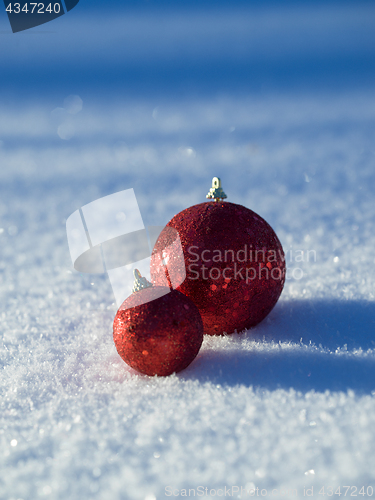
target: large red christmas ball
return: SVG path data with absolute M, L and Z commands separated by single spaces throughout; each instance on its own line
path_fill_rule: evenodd
M 144 374 L 165 376 L 182 370 L 188 366 L 197 355 L 203 340 L 203 325 L 198 309 L 191 300 L 180 292 L 163 287 L 157 287 L 153 286 L 134 293 L 126 299 L 119 309 L 115 317 L 113 327 L 113 337 L 118 353 L 128 365 Z
M 151 259 L 151 278 L 154 284 L 165 284 L 166 278 L 171 285 L 178 284 L 175 288 L 190 298 L 197 306 L 202 317 L 205 334 L 215 335 L 228 334 L 253 327 L 265 318 L 275 305 L 283 289 L 285 278 L 285 258 L 281 244 L 271 226 L 261 217 L 251 210 L 240 205 L 221 201 L 215 201 L 198 204 L 182 211 L 171 219 L 161 233 L 154 247 Z M 178 248 L 182 248 L 183 258 L 179 255 Z

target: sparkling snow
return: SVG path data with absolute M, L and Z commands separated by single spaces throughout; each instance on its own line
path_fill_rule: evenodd
M 148 94 L 133 97 L 83 94 L 68 85 L 61 98 L 37 96 L 33 101 L 0 100 L 0 294 L 1 298 L 0 403 L 0 498 L 6 500 L 34 500 L 40 498 L 63 500 L 157 500 L 202 487 L 202 498 L 216 498 L 227 486 L 235 498 L 257 489 L 276 498 L 306 498 L 306 490 L 313 488 L 315 499 L 322 488 L 352 486 L 375 487 L 375 299 L 374 295 L 375 231 L 375 94 L 371 86 L 349 85 L 345 88 L 295 89 L 255 93 L 187 94 L 180 98 Z M 145 225 L 161 225 L 187 206 L 204 201 L 214 175 L 219 175 L 230 201 L 245 205 L 263 216 L 275 229 L 287 254 L 288 279 L 280 300 L 268 318 L 252 330 L 227 337 L 206 339 L 196 360 L 182 373 L 165 378 L 141 376 L 125 365 L 119 357 L 112 341 L 112 323 L 116 310 L 107 275 L 83 275 L 72 270 L 64 224 L 69 215 L 88 202 L 124 189 L 134 188 Z M 365 25 L 363 39 L 356 37 L 355 50 L 365 52 L 374 43 Z M 350 13 L 342 11 L 341 29 L 350 24 Z M 328 25 L 321 29 L 329 42 Z M 359 13 L 352 26 L 360 26 Z

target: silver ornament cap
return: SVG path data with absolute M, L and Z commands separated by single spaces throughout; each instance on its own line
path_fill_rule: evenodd
M 135 293 L 147 288 L 154 286 L 144 277 L 142 277 L 140 271 L 137 269 L 134 270 L 134 274 L 135 280 L 133 286 L 132 293 Z
M 214 177 L 212 181 L 212 186 L 209 192 L 206 196 L 207 199 L 214 199 L 216 202 L 223 201 L 227 196 L 223 190 L 221 186 L 221 182 L 220 178 L 216 177 Z

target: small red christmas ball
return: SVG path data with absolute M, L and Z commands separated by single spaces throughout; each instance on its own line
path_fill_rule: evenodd
M 280 242 L 270 225 L 260 216 L 244 206 L 222 201 L 226 196 L 221 188 L 220 179 L 214 178 L 212 190 L 216 201 L 198 204 L 180 212 L 170 220 L 159 236 L 154 247 L 151 259 L 151 279 L 154 284 L 164 283 L 167 277 L 169 284 L 178 283 L 177 289 L 191 299 L 197 306 L 202 317 L 205 334 L 214 335 L 228 334 L 250 328 L 256 325 L 266 317 L 275 305 L 282 291 L 285 280 L 285 256 Z M 175 250 L 182 247 L 183 259 Z
M 198 309 L 188 297 L 176 290 L 170 290 L 165 287 L 152 286 L 136 292 L 126 299 L 119 309 L 115 317 L 113 327 L 113 336 L 117 351 L 122 358 L 128 365 L 142 373 L 151 376 L 155 375 L 164 376 L 183 370 L 191 363 L 198 353 L 203 340 L 203 325 Z

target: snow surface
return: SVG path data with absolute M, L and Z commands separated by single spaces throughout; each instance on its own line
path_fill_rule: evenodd
M 47 92 L 48 81 L 21 101 L 11 97 L 0 100 L 0 275 L 2 347 L 0 353 L 0 500 L 68 499 L 73 500 L 165 499 L 166 488 L 209 488 L 202 498 L 217 498 L 210 489 L 237 487 L 265 489 L 268 497 L 282 498 L 282 490 L 297 490 L 297 498 L 305 498 L 304 490 L 313 487 L 315 499 L 321 487 L 356 486 L 375 486 L 375 305 L 374 288 L 375 92 L 367 83 L 368 67 L 338 90 L 330 78 L 353 68 L 351 60 L 345 65 L 336 64 L 326 85 L 313 89 L 296 75 L 288 75 L 292 91 L 285 90 L 282 75 L 274 77 L 269 91 L 246 90 L 246 78 L 240 92 L 180 92 L 179 98 L 159 89 L 136 92 L 129 83 L 129 97 L 106 86 L 94 89 L 90 72 L 72 85 L 61 83 L 61 90 Z M 220 176 L 230 201 L 245 205 L 263 216 L 275 229 L 287 255 L 288 279 L 280 300 L 268 318 L 251 331 L 222 338 L 207 338 L 197 358 L 184 372 L 165 378 L 141 376 L 126 366 L 118 356 L 112 340 L 112 323 L 116 310 L 108 276 L 79 274 L 72 269 L 64 224 L 71 213 L 87 203 L 123 189 L 134 188 L 145 225 L 164 225 L 176 212 L 204 200 L 214 174 Z M 333 56 L 352 43 L 343 36 L 349 25 L 360 36 L 352 47 L 366 59 L 374 46 L 367 15 L 374 12 L 367 4 L 353 17 L 347 4 L 342 10 L 335 4 L 329 8 L 337 11 L 336 38 L 331 39 L 332 16 L 319 28 Z M 192 49 L 186 58 L 189 69 L 203 35 L 202 27 L 195 45 L 182 21 L 181 45 Z M 293 38 L 313 33 L 317 18 L 305 16 L 294 5 L 287 7 L 306 24 Z M 13 53 L 40 38 L 24 35 L 17 43 L 3 35 Z M 265 25 L 281 15 L 275 6 L 258 17 Z M 236 46 L 236 23 L 232 20 L 225 44 Z M 288 57 L 295 49 L 290 40 L 274 58 Z M 165 59 L 170 37 L 168 30 L 159 47 Z M 202 87 L 218 84 L 202 72 Z M 96 43 L 91 19 L 84 28 Z M 25 81 L 13 80 L 17 90 L 27 86 Z M 310 50 L 320 58 L 323 44 Z M 109 36 L 123 36 L 119 25 Z M 214 25 L 209 36 L 221 38 Z M 2 55 L 4 65 L 11 69 L 10 59 Z M 256 35 L 267 49 L 261 30 Z M 64 15 L 55 25 L 63 27 Z M 325 72 L 315 60 L 317 72 Z

